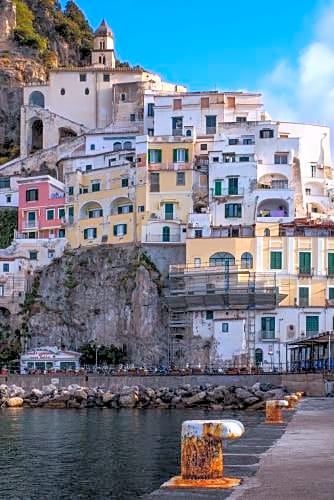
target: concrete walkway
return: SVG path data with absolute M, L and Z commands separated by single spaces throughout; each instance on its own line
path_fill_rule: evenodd
M 260 462 L 260 467 L 255 477 L 245 479 L 242 485 L 234 490 L 228 498 L 232 499 L 253 500 L 316 500 L 334 500 L 334 398 L 321 399 L 315 398 L 304 400 L 299 403 L 299 407 L 292 420 L 289 424 L 285 433 L 272 449 L 266 452 Z

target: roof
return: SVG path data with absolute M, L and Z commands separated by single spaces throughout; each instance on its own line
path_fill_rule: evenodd
M 103 19 L 100 25 L 97 29 L 94 34 L 96 36 L 110 36 L 114 38 L 113 32 L 104 19 Z
M 305 346 L 309 346 L 315 344 L 325 344 L 332 340 L 333 343 L 334 337 L 334 332 L 332 331 L 327 331 L 329 332 L 324 332 L 320 333 L 317 335 L 312 335 L 304 338 L 300 338 L 294 341 L 288 342 L 289 349 L 290 348 Z

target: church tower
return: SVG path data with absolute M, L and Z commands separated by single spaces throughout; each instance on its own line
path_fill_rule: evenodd
M 110 28 L 103 19 L 101 23 L 94 35 L 94 47 L 92 53 L 92 65 L 99 67 L 99 66 L 104 67 L 115 68 L 115 59 L 114 40 L 114 36 Z

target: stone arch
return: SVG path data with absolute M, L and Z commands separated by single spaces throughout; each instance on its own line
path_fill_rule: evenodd
M 45 107 L 45 98 L 43 93 L 39 91 L 33 91 L 29 96 L 29 106 L 37 106 L 43 108 Z
M 132 142 L 130 141 L 125 141 L 123 145 L 123 149 L 126 150 L 128 150 L 133 149 L 132 144 Z
M 79 219 L 85 219 L 102 217 L 103 215 L 103 209 L 100 203 L 99 203 L 95 201 L 90 201 L 86 203 L 80 208 L 79 217 Z
M 129 198 L 125 197 L 118 197 L 113 200 L 111 204 L 110 214 L 112 215 L 116 215 L 119 214 L 119 208 L 123 206 L 125 206 L 132 207 L 132 209 L 133 210 L 133 203 Z M 131 209 L 129 209 L 128 214 L 131 210 Z
M 29 153 L 33 153 L 42 149 L 43 149 L 43 145 L 44 143 L 43 138 L 44 128 L 43 121 L 39 118 L 35 118 L 31 120 L 30 131 L 30 135 L 28 143 L 29 145 Z
M 122 149 L 122 143 L 119 141 L 118 141 L 114 143 L 113 146 L 113 151 L 121 151 Z
M 244 252 L 241 256 L 241 268 L 244 269 L 252 269 L 253 267 L 253 258 L 252 254 L 248 252 Z
M 233 266 L 235 263 L 235 258 L 231 253 L 225 252 L 217 252 L 210 257 L 209 262 L 210 266 Z
M 68 127 L 61 127 L 58 129 L 59 137 L 59 144 L 61 144 L 73 138 L 77 137 L 77 133 L 72 129 Z

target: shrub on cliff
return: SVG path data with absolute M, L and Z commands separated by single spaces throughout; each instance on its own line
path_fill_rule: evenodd
M 11 243 L 13 239 L 14 235 L 14 230 L 17 229 L 17 209 L 13 208 L 4 208 L 0 210 L 0 248 L 7 248 Z
M 23 0 L 13 0 L 16 6 L 17 18 L 17 23 L 16 28 L 14 31 L 14 38 L 19 44 L 28 46 L 39 51 L 41 54 L 45 51 L 47 47 L 47 40 L 43 37 L 38 34 L 33 26 L 34 16 L 32 12 Z

